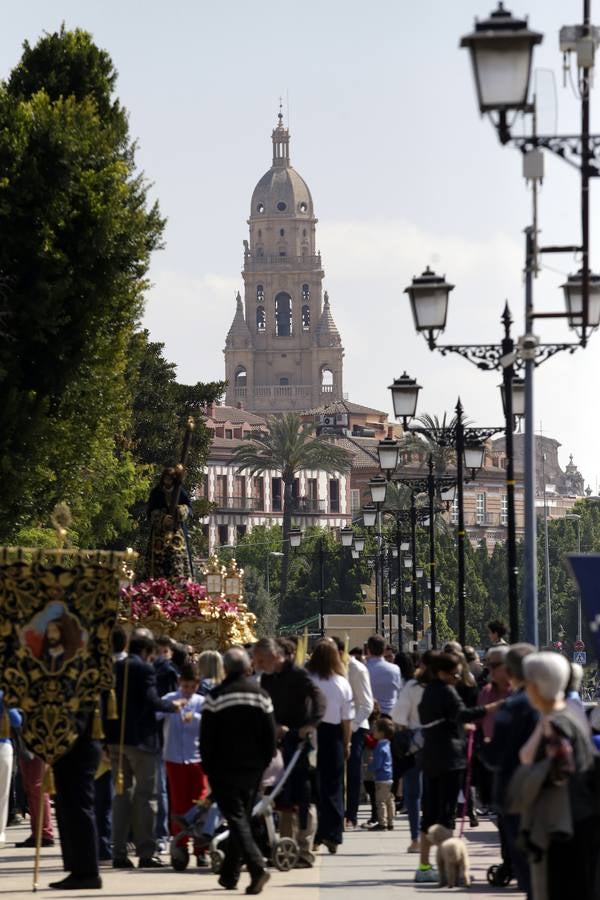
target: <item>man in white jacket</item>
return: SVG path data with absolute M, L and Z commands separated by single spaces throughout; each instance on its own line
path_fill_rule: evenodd
M 365 736 L 369 729 L 369 717 L 374 707 L 374 702 L 368 670 L 364 664 L 356 660 L 353 656 L 349 656 L 347 664 L 347 677 L 352 691 L 355 713 L 352 725 L 352 733 L 350 753 L 347 763 L 346 774 L 346 796 L 345 827 L 347 831 L 356 828 L 361 785 L 362 757 Z M 345 652 L 344 642 L 339 638 L 334 638 L 341 655 Z

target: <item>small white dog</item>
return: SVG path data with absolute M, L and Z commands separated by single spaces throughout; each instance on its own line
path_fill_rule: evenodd
M 465 887 L 470 887 L 471 883 L 469 855 L 466 842 L 461 838 L 453 836 L 453 832 L 441 824 L 437 824 L 430 827 L 427 832 L 427 837 L 430 842 L 437 847 L 437 864 L 440 886 L 457 887 L 461 878 Z

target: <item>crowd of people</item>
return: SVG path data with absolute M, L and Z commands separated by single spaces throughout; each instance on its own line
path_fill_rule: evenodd
M 82 719 L 78 741 L 55 769 L 57 792 L 55 806 L 66 877 L 50 886 L 77 889 L 101 888 L 100 862 L 119 869 L 143 868 L 164 868 L 170 861 L 160 854 L 178 847 L 193 851 L 198 867 L 207 867 L 210 835 L 187 829 L 197 810 L 213 805 L 229 831 L 218 882 L 225 889 L 236 888 L 244 865 L 249 877 L 246 894 L 259 894 L 269 879 L 268 848 L 251 811 L 260 792 L 268 792 L 287 768 L 290 774 L 276 800 L 278 833 L 296 840 L 298 868 L 312 868 L 320 848 L 335 855 L 348 831 L 393 831 L 398 814 L 407 814 L 411 842 L 398 851 L 416 856 L 414 881 L 425 884 L 438 882 L 440 874 L 431 860 L 430 828 L 478 828 L 480 815 L 491 814 L 498 830 L 499 864 L 494 875 L 502 885 L 514 878 L 530 900 L 554 900 L 571 890 L 580 900 L 599 898 L 600 784 L 597 756 L 600 720 L 586 711 L 577 693 L 581 672 L 558 653 L 540 652 L 528 644 L 507 645 L 502 622 L 489 623 L 490 643 L 484 655 L 454 642 L 423 653 L 399 652 L 375 634 L 362 647 L 348 648 L 340 638 L 318 638 L 304 661 L 293 639 L 264 637 L 251 646 L 196 653 L 141 628 L 128 635 L 117 626 L 113 638 L 117 717 L 105 712 L 103 745 L 93 740 L 89 720 Z M 0 841 L 7 841 L 3 824 L 28 808 L 32 834 L 16 846 L 33 847 L 41 809 L 42 845 L 55 843 L 49 798 L 43 794 L 43 763 L 30 753 L 20 737 L 21 712 L 10 709 L 10 734 L 0 740 Z M 361 800 L 368 804 L 368 818 L 358 819 Z

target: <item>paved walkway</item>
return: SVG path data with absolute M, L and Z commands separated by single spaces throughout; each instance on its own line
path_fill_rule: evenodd
M 406 816 L 397 818 L 394 832 L 367 832 L 359 830 L 346 834 L 344 843 L 335 856 L 322 851 L 314 869 L 297 869 L 287 873 L 272 870 L 271 880 L 263 893 L 265 900 L 385 900 L 392 897 L 403 900 L 425 897 L 438 889 L 436 885 L 414 885 L 413 878 L 418 857 L 404 852 L 409 843 Z M 224 892 L 216 883 L 216 877 L 208 871 L 191 868 L 183 873 L 175 873 L 169 868 L 157 870 L 116 871 L 106 867 L 101 870 L 104 886 L 102 891 L 56 891 L 46 888 L 49 882 L 63 877 L 59 848 L 43 849 L 38 893 L 61 900 L 71 900 L 95 897 L 99 900 L 119 900 L 124 897 L 172 899 L 197 896 L 201 900 L 242 896 L 248 877 L 243 873 L 238 892 Z M 480 827 L 467 832 L 475 882 L 469 893 L 470 897 L 484 897 L 488 900 L 521 900 L 522 896 L 513 884 L 508 889 L 493 889 L 486 882 L 486 868 L 500 860 L 496 832 L 491 823 L 484 818 Z M 22 827 L 7 829 L 8 844 L 0 853 L 0 896 L 5 900 L 20 898 L 32 892 L 33 853 L 29 850 L 16 850 L 10 843 L 26 838 L 28 831 Z

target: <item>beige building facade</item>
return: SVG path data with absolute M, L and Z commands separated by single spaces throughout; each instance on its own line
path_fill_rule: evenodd
M 324 273 L 316 242 L 316 218 L 311 193 L 305 181 L 291 165 L 289 152 L 290 136 L 280 114 L 278 124 L 272 133 L 273 155 L 271 166 L 253 190 L 249 220 L 249 239 L 244 240 L 244 261 L 243 265 L 244 297 L 237 295 L 235 314 L 224 346 L 227 385 L 226 402 L 231 407 L 240 402 L 252 412 L 267 414 L 293 410 L 302 411 L 343 397 L 343 349 L 340 336 L 332 316 L 328 295 L 323 290 Z

